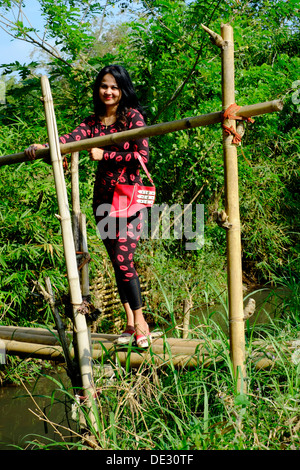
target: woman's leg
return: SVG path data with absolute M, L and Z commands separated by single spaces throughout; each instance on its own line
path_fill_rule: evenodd
M 134 255 L 144 224 L 145 215 L 142 211 L 138 218 L 139 224 L 134 228 L 132 221 L 128 220 L 126 238 L 120 238 L 116 240 L 114 258 L 113 263 L 115 270 L 120 296 L 127 299 L 128 304 L 123 303 L 127 318 L 127 325 L 133 321 L 137 342 L 140 347 L 148 347 L 149 328 L 142 311 L 143 304 L 140 285 L 139 278 L 134 265 Z
M 127 302 L 123 303 L 126 314 L 127 320 L 127 327 L 123 335 L 129 337 L 128 333 L 132 332 L 132 326 L 135 333 L 138 345 L 142 347 L 147 347 L 148 345 L 149 328 L 147 323 L 144 317 L 142 308 L 143 306 L 139 278 L 135 277 L 129 281 L 123 281 L 119 279 L 118 284 L 120 294 L 123 299 L 126 298 Z M 121 342 L 124 342 L 122 337 Z
M 133 311 L 134 319 L 135 335 L 136 341 L 138 346 L 144 348 L 148 347 L 150 342 L 151 342 L 151 338 L 149 330 L 149 327 L 144 317 L 142 310 L 142 308 Z
M 134 318 L 134 314 L 128 302 L 127 302 L 123 304 L 127 320 L 126 330 L 134 330 L 135 321 Z
M 119 222 L 117 219 L 116 231 L 117 237 L 107 237 L 103 241 L 112 262 L 115 272 L 116 280 L 121 300 L 125 310 L 127 321 L 127 327 L 134 327 L 136 331 L 136 336 L 142 337 L 140 341 L 142 347 L 148 347 L 148 342 L 147 337 L 149 334 L 149 328 L 143 315 L 142 308 L 143 304 L 142 299 L 139 278 L 134 265 L 133 259 L 136 247 L 142 231 L 145 215 L 142 210 L 137 219 L 133 217 L 127 221 L 127 232 L 125 237 L 122 231 L 123 238 L 120 237 Z M 138 223 L 135 228 L 132 223 L 134 218 Z

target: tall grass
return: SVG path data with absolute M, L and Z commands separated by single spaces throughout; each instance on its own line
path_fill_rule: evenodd
M 194 328 L 191 333 L 195 339 L 204 340 L 210 352 L 210 362 L 203 362 L 200 354 L 197 368 L 176 368 L 171 364 L 153 365 L 153 352 L 150 347 L 150 360 L 146 361 L 137 369 L 122 367 L 117 362 L 109 361 L 112 371 L 111 376 L 99 375 L 96 382 L 98 393 L 95 403 L 99 413 L 99 434 L 90 429 L 90 435 L 85 439 L 76 431 L 55 424 L 60 437 L 60 443 L 41 439 L 27 440 L 27 448 L 37 448 L 50 449 L 56 446 L 68 449 L 87 448 L 121 450 L 292 450 L 300 448 L 299 391 L 300 360 L 299 355 L 299 325 L 294 329 L 284 316 L 285 306 L 281 316 L 260 327 L 261 338 L 254 338 L 251 333 L 247 338 L 247 394 L 236 394 L 227 335 L 212 318 L 208 318 L 204 324 Z M 57 380 L 53 385 L 52 404 L 55 394 L 66 395 L 70 406 L 73 400 L 72 394 Z M 261 367 L 259 361 L 263 358 L 269 358 L 267 366 Z M 51 421 L 51 415 L 46 417 L 40 409 L 39 415 L 43 420 Z M 168 351 L 168 338 L 164 337 L 166 353 Z M 101 372 L 104 366 L 101 361 L 96 365 Z M 84 408 L 79 405 L 78 410 L 85 414 Z M 290 310 L 289 320 L 294 312 Z M 134 346 L 129 347 L 135 352 Z

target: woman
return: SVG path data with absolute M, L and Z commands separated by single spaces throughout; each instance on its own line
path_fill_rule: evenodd
M 88 117 L 72 132 L 61 137 L 59 142 L 64 143 L 104 135 L 138 127 L 145 126 L 145 114 L 138 101 L 128 72 L 122 66 L 113 65 L 102 68 L 96 79 L 93 92 L 94 114 Z M 116 219 L 117 226 L 116 231 L 112 236 L 105 237 L 100 233 L 114 268 L 119 294 L 125 310 L 127 319 L 127 325 L 125 330 L 118 339 L 119 344 L 127 344 L 133 334 L 139 347 L 146 348 L 151 341 L 151 336 L 142 311 L 142 299 L 139 278 L 134 266 L 133 257 L 143 226 L 145 215 L 143 210 L 138 214 L 127 220 L 127 238 L 121 238 L 118 228 L 120 219 Z M 139 173 L 140 164 L 133 153 L 138 151 L 147 164 L 149 155 L 148 139 L 143 138 L 109 146 L 104 148 L 93 148 L 89 150 L 90 160 L 99 162 L 94 187 L 93 210 L 97 224 L 101 223 L 104 217 L 98 209 L 103 204 L 111 204 L 115 185 L 118 179 L 122 183 L 129 184 L 142 183 Z M 34 158 L 36 150 L 45 146 L 39 144 L 32 144 L 25 152 L 30 158 Z M 132 231 L 132 220 L 138 216 L 140 220 L 136 230 Z M 121 174 L 124 167 L 126 171 Z

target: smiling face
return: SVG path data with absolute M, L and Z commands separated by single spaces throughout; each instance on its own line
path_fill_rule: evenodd
M 107 106 L 117 106 L 121 100 L 122 92 L 117 83 L 113 75 L 109 74 L 104 75 L 100 85 L 99 92 L 99 96 L 101 101 Z

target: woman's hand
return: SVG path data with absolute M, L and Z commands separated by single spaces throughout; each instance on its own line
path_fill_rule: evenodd
M 28 147 L 28 148 L 24 150 L 25 155 L 31 160 L 34 160 L 36 155 L 35 153 L 37 149 L 38 150 L 43 148 L 45 147 L 41 144 L 33 144 Z
M 92 148 L 88 150 L 89 156 L 90 156 L 90 160 L 95 161 L 99 161 L 103 159 L 103 153 L 104 153 L 103 149 L 97 148 Z

